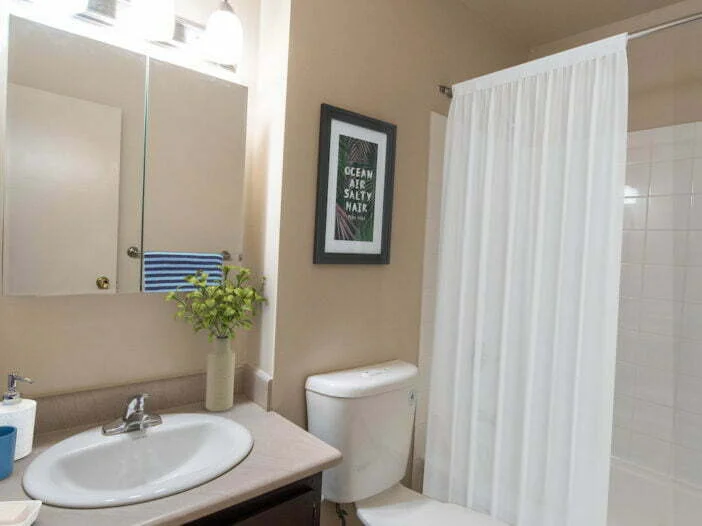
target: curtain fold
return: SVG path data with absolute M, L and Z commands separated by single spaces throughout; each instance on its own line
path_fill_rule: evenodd
M 606 518 L 612 416 L 627 119 L 628 77 L 625 34 L 454 86 L 446 143 L 435 335 L 432 362 L 424 490 L 431 497 L 475 508 L 515 526 L 605 526 Z

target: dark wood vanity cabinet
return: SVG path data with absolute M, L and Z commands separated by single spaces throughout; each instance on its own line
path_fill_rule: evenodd
M 321 473 L 314 475 L 232 507 L 189 523 L 186 526 L 296 526 L 320 526 L 321 478 Z

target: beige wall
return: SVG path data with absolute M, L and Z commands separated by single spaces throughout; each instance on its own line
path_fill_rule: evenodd
M 630 81 L 630 130 L 633 131 L 693 122 L 702 120 L 702 64 L 698 58 L 702 47 L 702 21 L 697 21 L 659 32 L 630 42 L 629 47 Z M 697 12 L 702 11 L 702 1 L 695 6 Z
M 353 0 L 295 0 L 292 5 L 292 13 L 280 249 L 277 327 L 273 392 L 273 408 L 299 424 L 305 424 L 304 381 L 309 374 L 397 358 L 416 363 L 418 351 L 430 111 L 447 112 L 449 102 L 437 92 L 437 84 L 457 82 L 523 61 L 527 54 L 502 35 L 498 35 L 456 0 Z M 398 128 L 391 259 L 389 266 L 364 266 L 312 265 L 320 103 L 324 102 L 394 123 Z
M 77 296 L 41 298 L 23 297 L 0 297 L 0 364 L 3 375 L 9 369 L 16 369 L 35 379 L 36 384 L 23 389 L 28 394 L 46 394 L 135 382 L 141 379 L 154 379 L 181 375 L 204 370 L 204 354 L 208 350 L 206 337 L 194 335 L 189 327 L 173 320 L 173 306 L 164 304 L 162 295 L 123 294 L 109 297 Z
M 629 130 L 633 131 L 698 121 L 702 120 L 702 84 L 699 79 L 702 75 L 702 66 L 699 61 L 699 51 L 702 47 L 702 21 L 697 21 L 631 41 L 629 45 L 630 93 Z M 531 52 L 532 58 L 543 56 L 623 32 L 633 32 L 697 13 L 702 12 L 702 0 L 687 0 L 679 3 L 619 22 L 598 28 L 547 44 L 535 47 Z
M 702 121 L 702 82 L 682 82 L 643 93 L 631 93 L 629 104 L 629 131 L 636 131 Z M 630 74 L 634 75 L 636 70 L 632 69 Z

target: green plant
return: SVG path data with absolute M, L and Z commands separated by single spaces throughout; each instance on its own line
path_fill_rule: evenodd
M 166 295 L 166 301 L 175 301 L 177 305 L 176 317 L 191 323 L 195 332 L 207 329 L 209 339 L 220 338 L 234 338 L 237 328 L 250 329 L 253 325 L 253 320 L 258 308 L 266 299 L 263 295 L 264 277 L 258 287 L 249 285 L 251 270 L 243 267 L 222 266 L 223 278 L 218 285 L 207 285 L 208 274 L 200 271 L 184 279 L 195 289 L 188 292 L 177 290 Z M 237 270 L 233 279 L 229 279 L 229 275 L 232 270 Z

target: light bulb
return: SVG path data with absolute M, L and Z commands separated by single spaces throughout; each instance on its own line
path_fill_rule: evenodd
M 231 7 L 228 0 L 224 0 L 219 9 L 212 14 L 207 23 L 205 31 L 201 39 L 202 52 L 206 59 L 219 64 L 231 66 L 236 66 L 241 60 L 243 49 L 243 28 L 240 20 Z
M 35 0 L 36 5 L 45 12 L 55 16 L 71 16 L 83 12 L 87 10 L 89 0 Z
M 172 40 L 175 28 L 175 13 L 174 0 L 131 0 L 131 4 L 119 24 L 135 36 L 151 41 L 168 41 Z

